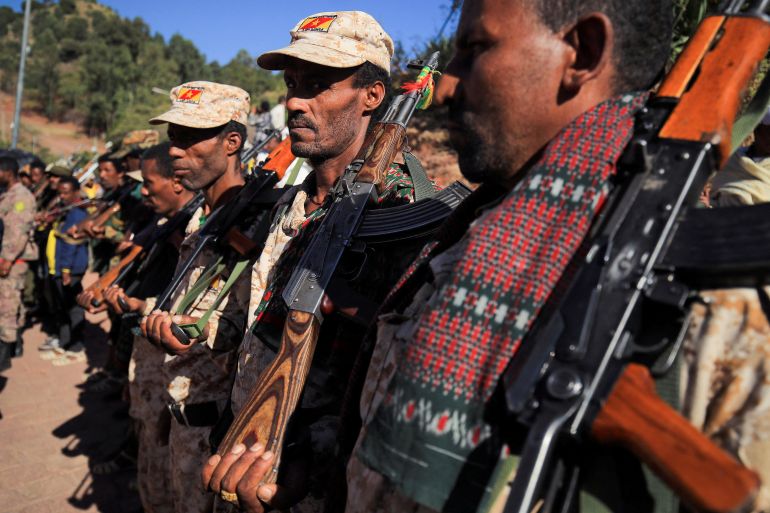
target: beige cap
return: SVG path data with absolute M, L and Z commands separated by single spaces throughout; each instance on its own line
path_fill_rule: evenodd
M 300 21 L 290 33 L 292 37 L 291 43 L 286 47 L 262 54 L 256 61 L 262 68 L 273 70 L 285 69 L 286 56 L 326 66 L 338 68 L 348 68 L 360 65 L 368 61 L 390 73 L 391 60 L 394 50 L 393 41 L 378 22 L 369 14 L 359 11 L 341 11 L 315 14 Z
M 168 111 L 150 120 L 151 124 L 171 123 L 187 127 L 205 129 L 224 125 L 232 120 L 246 125 L 250 102 L 249 94 L 242 89 L 234 86 L 204 81 L 187 82 L 174 88 L 169 92 L 172 105 Z
M 132 151 L 138 149 L 146 149 L 157 144 L 160 139 L 160 133 L 156 130 L 134 130 L 126 133 L 126 134 L 121 141 L 119 149 L 112 153 L 111 158 L 122 158 L 129 154 Z
M 72 176 L 73 174 L 72 170 L 67 167 L 57 164 L 50 164 L 46 169 L 46 173 L 55 176 L 61 177 Z
M 143 183 L 143 179 L 141 170 L 133 170 L 135 171 L 130 171 L 126 173 L 127 176 L 140 183 Z

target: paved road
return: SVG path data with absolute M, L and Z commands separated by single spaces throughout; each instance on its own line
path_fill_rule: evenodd
M 89 470 L 89 458 L 98 461 L 115 450 L 122 440 L 128 426 L 126 408 L 116 395 L 84 389 L 83 381 L 105 363 L 107 352 L 105 330 L 109 329 L 109 322 L 104 314 L 89 318 L 86 335 L 88 361 L 62 366 L 55 366 L 39 357 L 36 347 L 44 341 L 44 335 L 37 324 L 24 333 L 25 351 L 24 356 L 13 360 L 13 368 L 0 378 L 0 409 L 0 513 L 65 513 L 81 511 L 115 513 L 133 513 L 141 511 L 136 493 L 130 489 L 131 470 L 107 476 L 92 476 Z

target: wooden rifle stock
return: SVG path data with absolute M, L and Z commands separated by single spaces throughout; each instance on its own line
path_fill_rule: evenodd
M 248 402 L 233 423 L 219 447 L 218 454 L 225 455 L 235 444 L 242 443 L 249 446 L 259 442 L 276 455 L 272 471 L 262 481 L 266 483 L 272 483 L 276 481 L 285 432 L 290 417 L 297 405 L 312 362 L 314 351 L 320 328 L 320 322 L 313 314 L 299 311 L 291 311 L 285 325 L 279 352 L 268 368 L 263 372 Z
M 275 172 L 279 179 L 284 176 L 288 168 L 295 159 L 296 158 L 291 151 L 291 140 L 287 137 L 269 154 L 267 159 L 262 167 L 263 171 L 270 171 Z
M 625 369 L 592 425 L 592 434 L 599 442 L 618 444 L 627 448 L 646 464 L 694 511 L 727 513 L 746 510 L 751 506 L 760 483 L 757 475 L 742 465 L 718 447 L 657 395 L 653 381 L 646 367 L 639 364 L 630 364 Z
M 714 16 L 704 20 L 658 92 L 658 97 L 678 98 L 678 105 L 659 133 L 660 138 L 709 142 L 719 148 L 718 155 L 720 168 L 725 164 L 731 153 L 732 127 L 740 108 L 745 89 L 770 46 L 770 24 L 760 18 L 733 16 Z M 709 80 L 698 80 L 698 76 L 708 76 Z
M 87 235 L 84 229 L 88 226 L 92 228 L 95 227 L 102 227 L 109 219 L 113 215 L 120 211 L 120 205 L 116 200 L 116 202 L 89 216 L 89 217 L 77 224 L 74 230 L 74 238 L 83 238 Z
M 92 305 L 96 307 L 100 306 L 104 299 L 104 291 L 113 284 L 122 271 L 128 266 L 132 264 L 137 257 L 143 252 L 144 248 L 138 245 L 132 246 L 127 255 L 122 258 L 119 263 L 112 267 L 86 290 L 94 294 L 92 301 Z
M 383 123 L 377 125 L 368 135 L 364 145 L 355 160 L 363 160 L 363 164 L 357 175 L 357 181 L 377 184 L 378 192 L 382 192 L 385 173 L 403 147 L 405 141 L 406 129 L 403 125 L 392 123 Z

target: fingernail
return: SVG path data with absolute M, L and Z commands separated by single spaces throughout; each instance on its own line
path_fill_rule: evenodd
M 208 459 L 208 464 L 213 466 L 214 465 L 215 465 L 220 461 L 221 457 L 217 454 L 212 456 Z
M 259 488 L 258 495 L 260 499 L 264 501 L 268 501 L 271 500 L 275 493 L 272 487 L 271 487 L 264 486 Z
M 173 316 L 172 318 L 172 322 L 176 323 L 174 324 L 178 324 L 180 323 L 182 319 L 181 316 Z
M 237 455 L 243 453 L 246 449 L 245 445 L 241 444 L 238 444 L 232 448 L 231 453 Z
M 266 461 L 271 459 L 274 457 L 274 453 L 271 451 L 266 451 L 260 458 Z
M 260 443 L 256 443 L 249 448 L 250 452 L 258 452 L 264 449 L 264 446 Z

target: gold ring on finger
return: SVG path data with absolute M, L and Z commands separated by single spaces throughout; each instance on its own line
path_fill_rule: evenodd
M 230 492 L 221 489 L 220 494 L 221 498 L 226 501 L 233 504 L 238 504 L 238 498 L 236 493 Z

